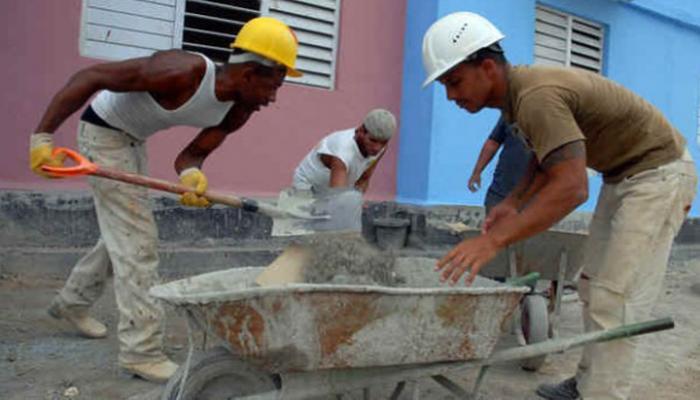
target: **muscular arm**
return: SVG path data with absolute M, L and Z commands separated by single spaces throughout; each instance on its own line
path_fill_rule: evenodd
M 55 94 L 48 106 L 37 127 L 36 132 L 52 133 L 71 115 L 83 106 L 90 97 L 97 92 L 104 89 L 117 92 L 138 91 L 149 91 L 155 94 L 165 94 L 180 89 L 191 76 L 191 72 L 196 62 L 202 62 L 194 56 L 176 50 L 156 53 L 149 57 L 94 65 L 79 71 L 72 76 L 64 87 Z M 190 62 L 182 62 L 185 58 Z
M 588 198 L 588 183 L 586 171 L 586 155 L 584 141 L 575 141 L 564 145 L 549 153 L 540 166 L 540 172 L 536 174 L 532 184 L 519 189 L 519 193 L 509 197 L 509 201 L 518 201 L 518 205 L 529 199 L 533 199 L 520 214 L 492 227 L 488 233 L 497 243 L 504 246 L 534 235 L 547 229 L 572 211 Z M 538 195 L 533 198 L 534 193 Z M 526 178 L 520 183 L 523 184 Z
M 196 167 L 200 169 L 205 159 L 216 149 L 221 145 L 229 134 L 239 130 L 248 120 L 254 111 L 239 105 L 234 105 L 229 112 L 220 125 L 213 127 L 203 129 L 180 153 L 176 158 L 174 165 L 175 169 L 178 174 L 183 170 L 190 167 Z
M 517 210 L 521 209 L 527 204 L 530 199 L 536 195 L 546 182 L 546 175 L 539 165 L 535 157 L 533 155 L 528 164 L 527 169 L 516 186 L 502 202 L 512 205 Z

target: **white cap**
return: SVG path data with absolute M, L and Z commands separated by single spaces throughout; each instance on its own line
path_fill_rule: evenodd
M 423 61 L 427 76 L 423 84 L 424 88 L 473 54 L 502 40 L 504 36 L 489 20 L 477 14 L 469 12 L 457 12 L 445 16 L 438 20 L 428 29 L 424 36 L 422 49 Z
M 383 109 L 374 109 L 368 113 L 364 119 L 363 124 L 365 128 L 373 139 L 387 141 L 391 138 L 396 130 L 396 120 L 394 116 L 390 111 Z

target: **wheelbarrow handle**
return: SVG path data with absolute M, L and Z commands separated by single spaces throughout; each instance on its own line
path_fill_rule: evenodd
M 507 285 L 514 287 L 527 286 L 534 285 L 540 278 L 540 272 L 532 272 L 524 276 L 513 278 L 506 281 Z

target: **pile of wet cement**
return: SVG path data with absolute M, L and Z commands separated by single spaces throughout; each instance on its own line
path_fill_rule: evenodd
M 398 284 L 396 277 L 396 256 L 390 252 L 383 251 L 368 242 L 358 233 L 327 233 L 312 235 L 305 238 L 299 243 L 310 250 L 310 259 L 303 271 L 304 281 L 308 283 L 318 283 L 371 285 L 394 286 Z

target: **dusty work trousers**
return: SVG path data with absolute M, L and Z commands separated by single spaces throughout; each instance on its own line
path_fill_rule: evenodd
M 672 243 L 679 230 L 693 200 L 697 183 L 696 168 L 687 150 L 680 160 L 630 176 L 619 183 L 603 185 L 591 224 L 585 257 L 585 265 L 579 287 L 580 295 L 584 304 L 583 313 L 585 331 L 593 331 L 648 320 L 662 287 Z M 577 375 L 578 388 L 584 400 L 629 399 L 638 337 L 585 346 Z
M 160 304 L 148 294 L 149 288 L 158 282 L 157 228 L 153 216 L 147 189 L 111 180 L 91 177 L 89 183 L 93 191 L 95 208 L 100 230 L 100 238 L 95 246 L 74 267 L 64 287 L 59 294 L 59 300 L 70 312 L 83 313 L 101 296 L 108 278 L 113 274 L 116 301 L 119 312 L 118 335 L 120 346 L 119 363 L 155 362 L 165 360 L 162 345 L 164 313 Z M 80 152 L 94 162 L 102 166 L 140 174 L 146 174 L 146 162 L 145 143 L 137 140 L 122 132 L 105 128 L 81 121 L 79 126 L 78 141 Z

